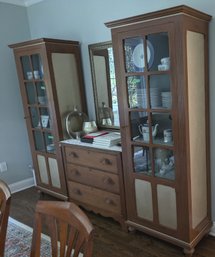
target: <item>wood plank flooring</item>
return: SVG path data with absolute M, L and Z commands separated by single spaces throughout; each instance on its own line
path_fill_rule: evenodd
M 94 246 L 94 253 L 93 257 L 180 257 L 184 256 L 181 248 L 149 236 L 141 232 L 137 231 L 134 233 L 127 233 L 123 231 L 118 223 L 111 219 L 102 217 L 102 216 L 86 211 L 87 216 L 89 217 L 95 227 L 96 232 Z M 58 200 L 46 194 L 39 194 L 35 188 L 30 188 L 12 195 L 12 201 L 10 213 L 11 217 L 29 226 L 33 227 L 34 211 L 37 200 Z M 199 243 L 193 256 L 194 257 L 215 257 L 215 237 L 207 236 Z

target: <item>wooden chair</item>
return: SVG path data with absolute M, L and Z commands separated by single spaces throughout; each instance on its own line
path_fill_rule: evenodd
M 1 180 L 0 181 L 0 257 L 4 257 L 5 242 L 7 230 L 8 220 L 10 207 L 11 199 L 11 193 L 9 188 L 5 182 Z
M 51 243 L 52 257 L 58 257 L 56 256 L 65 257 L 78 257 L 82 256 L 87 257 L 92 257 L 93 241 L 93 232 L 94 230 L 92 224 L 84 213 L 78 206 L 73 203 L 69 202 L 51 201 L 38 201 L 35 212 L 35 221 L 32 240 L 31 257 L 40 257 L 40 249 L 42 228 L 46 228 L 50 237 Z

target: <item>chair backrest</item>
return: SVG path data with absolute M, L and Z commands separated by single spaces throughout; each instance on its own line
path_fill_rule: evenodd
M 1 180 L 0 181 L 0 257 L 4 256 L 5 242 L 7 230 L 8 220 L 10 207 L 11 197 L 11 193 L 9 188 L 5 182 Z
M 50 238 L 51 243 L 52 257 L 71 257 L 69 256 L 78 257 L 82 256 L 87 257 L 91 257 L 93 248 L 93 234 L 94 229 L 91 223 L 85 214 L 78 206 L 73 203 L 69 202 L 53 201 L 38 201 L 35 212 L 35 221 L 32 240 L 31 257 L 40 257 L 40 251 L 41 237 L 42 229 L 46 228 L 47 229 L 46 233 Z

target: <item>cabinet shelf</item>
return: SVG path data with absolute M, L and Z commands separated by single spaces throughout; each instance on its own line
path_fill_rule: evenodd
M 125 75 L 126 77 L 131 76 L 141 76 L 148 75 L 146 76 L 153 75 L 158 75 L 167 74 L 171 74 L 171 70 L 169 69 L 170 70 L 162 71 L 148 71 L 148 70 L 141 72 L 125 72 Z

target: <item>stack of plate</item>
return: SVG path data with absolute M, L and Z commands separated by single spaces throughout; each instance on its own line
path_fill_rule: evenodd
M 161 97 L 159 88 L 150 88 L 150 100 L 151 108 L 161 107 Z M 144 89 L 137 89 L 137 104 L 139 108 L 146 108 L 147 106 L 147 97 L 146 88 L 142 88 Z
M 150 100 L 151 108 L 153 108 L 160 107 L 161 105 L 161 99 L 160 92 L 159 88 L 150 88 Z
M 137 99 L 137 107 L 140 108 L 147 108 L 146 96 L 146 92 L 145 90 L 147 89 L 139 88 L 141 89 L 136 89 Z
M 167 91 L 169 92 L 161 92 L 161 95 L 162 107 L 170 109 L 172 105 L 172 96 L 171 92 Z

